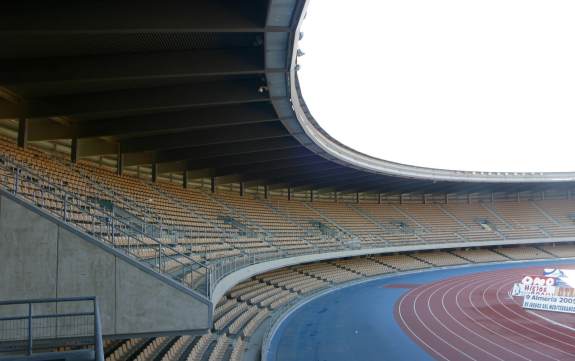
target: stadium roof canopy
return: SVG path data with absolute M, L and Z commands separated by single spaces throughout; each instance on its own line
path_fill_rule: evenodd
M 289 187 L 295 190 L 392 193 L 435 192 L 447 193 L 489 191 L 511 192 L 573 186 L 575 173 L 484 173 L 431 169 L 393 163 L 361 154 L 335 141 L 318 126 L 307 109 L 298 89 L 297 72 L 297 46 L 307 0 L 197 1 L 145 1 L 136 2 L 49 2 L 30 5 L 18 2 L 5 5 L 0 16 L 0 119 L 19 119 L 19 142 L 64 139 L 72 139 L 72 159 L 88 156 L 118 154 L 120 168 L 133 165 L 151 165 L 155 173 L 187 171 L 188 177 L 215 177 L 219 183 L 242 182 L 247 185 L 268 185 L 271 189 Z M 337 86 L 337 74 L 333 74 L 333 83 L 325 86 Z

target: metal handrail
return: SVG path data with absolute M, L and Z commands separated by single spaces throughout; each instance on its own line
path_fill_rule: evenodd
M 54 319 L 66 317 L 87 316 L 94 316 L 94 355 L 96 361 L 104 361 L 104 352 L 102 338 L 102 332 L 99 305 L 95 296 L 88 297 L 45 298 L 39 299 L 20 300 L 0 301 L 0 306 L 27 305 L 27 314 L 22 316 L 4 317 L 0 318 L 1 321 L 27 320 L 26 325 L 26 352 L 29 357 L 33 354 L 33 341 L 34 337 L 33 326 L 33 320 L 46 319 Z M 32 309 L 32 305 L 36 304 L 40 304 L 76 302 L 83 302 L 90 301 L 93 305 L 92 312 L 83 312 L 61 313 L 49 314 L 33 315 Z M 54 336 L 59 337 L 56 333 Z
M 226 242 L 226 237 L 232 237 L 232 234 L 228 231 L 226 231 L 208 219 L 188 205 L 170 194 L 166 191 L 154 184 L 150 184 L 151 188 L 157 193 L 162 196 L 177 204 L 189 212 L 194 216 L 200 219 L 210 225 L 216 229 L 221 233 L 221 237 L 220 242 L 228 246 L 232 249 L 238 250 L 241 254 L 247 254 L 245 251 L 237 247 L 232 243 Z
M 96 203 L 90 203 L 82 198 L 77 194 L 72 194 L 59 185 L 55 185 L 15 161 L 8 160 L 3 154 L 0 158 L 7 166 L 11 166 L 15 177 L 13 186 L 17 189 L 21 182 L 27 182 L 26 173 L 37 180 L 31 194 L 25 196 L 37 205 L 44 205 L 46 197 L 45 192 L 52 194 L 61 199 L 63 206 L 62 215 L 55 211 L 56 216 L 61 216 L 64 220 L 82 228 L 82 224 L 73 222 L 69 216 L 70 211 L 88 214 L 92 221 L 92 229 L 83 227 L 95 235 L 103 229 L 96 230 L 95 220 L 99 217 L 109 218 L 107 222 L 98 219 L 98 227 L 106 226 L 112 228 L 108 232 L 110 239 L 102 238 L 107 242 L 124 251 L 162 273 L 166 274 L 188 286 L 194 289 L 194 272 L 201 268 L 205 270 L 205 274 L 199 276 L 205 278 L 205 290 L 196 290 L 210 297 L 217 283 L 226 276 L 242 268 L 258 263 L 291 256 L 324 253 L 332 248 L 323 248 L 307 249 L 303 252 L 296 250 L 289 250 L 273 247 L 273 252 L 266 254 L 249 253 L 245 250 L 242 254 L 207 262 L 200 262 L 189 257 L 190 252 L 181 253 L 178 248 L 162 243 L 154 237 L 126 222 L 114 216 L 114 213 Z M 363 245 L 362 238 L 355 240 L 341 230 L 331 237 L 338 241 L 337 250 L 347 249 L 372 248 Z M 133 251 L 134 243 L 138 252 L 140 246 L 150 249 L 157 246 L 157 254 L 153 257 L 144 257 L 138 253 Z M 426 233 L 410 230 L 398 230 L 394 231 L 388 229 L 387 235 L 399 235 L 407 237 Z M 133 241 L 128 241 L 128 247 L 116 244 L 115 239 L 117 233 Z M 256 238 L 269 245 L 273 243 L 264 235 L 258 233 Z M 384 234 L 381 238 L 387 246 L 395 245 L 397 241 L 387 239 Z M 357 247 L 351 248 L 347 241 L 357 242 Z M 182 278 L 175 277 L 173 270 L 178 270 L 177 272 Z M 186 274 L 190 274 L 191 280 L 187 279 Z M 100 213 L 95 216 L 93 209 Z M 137 237 L 143 237 L 148 243 Z M 232 244 L 221 240 L 227 245 Z M 5 181 L 6 187 L 9 183 Z M 163 193 L 154 187 L 158 192 Z
M 94 327 L 95 339 L 95 356 L 96 361 L 104 361 L 104 352 L 102 338 L 102 331 L 100 315 L 99 305 L 95 297 L 94 299 L 94 311 L 95 323 Z
M 129 254 L 139 260 L 144 261 L 134 250 L 134 246 L 138 248 L 150 248 L 157 247 L 158 252 L 153 264 L 147 262 L 147 265 L 197 291 L 209 297 L 210 292 L 209 277 L 210 269 L 207 265 L 195 260 L 171 246 L 163 243 L 153 237 L 144 233 L 118 218 L 111 212 L 96 203 L 90 203 L 75 194 L 71 193 L 59 186 L 48 181 L 42 176 L 22 166 L 11 161 L 4 157 L 0 156 L 4 163 L 4 167 L 8 166 L 3 183 L 5 189 L 10 192 L 45 208 L 47 201 L 46 193 L 62 202 L 62 209 L 50 212 L 64 221 L 88 232 L 93 236 L 104 231 L 112 237 L 98 237 L 115 248 Z M 194 274 L 200 267 L 206 271 L 203 276 L 206 284 L 203 290 L 199 290 L 193 287 L 195 279 Z M 71 211 L 87 215 L 91 221 L 88 227 L 83 226 L 82 224 L 71 219 Z M 178 264 L 178 267 L 170 267 L 171 270 L 176 268 L 180 269 L 183 276 L 180 280 L 172 274 L 165 272 L 166 261 Z M 129 241 L 127 247 L 117 244 L 116 237 L 117 232 Z M 31 183 L 33 192 L 31 196 L 23 193 L 21 189 Z M 14 177 L 13 190 L 9 186 L 8 177 Z M 141 240 L 134 234 L 143 238 Z M 131 231 L 126 233 L 125 229 Z
M 99 181 L 98 179 L 103 177 L 96 173 L 87 174 L 90 171 L 86 171 L 80 167 L 74 167 L 75 170 L 95 187 L 102 191 L 107 193 L 122 203 L 120 204 L 127 206 L 131 210 L 137 212 L 141 212 L 144 216 L 156 221 L 157 225 L 151 224 L 145 219 L 141 219 L 134 215 L 134 217 L 141 221 L 144 228 L 144 233 L 148 234 L 148 226 L 153 229 L 152 225 L 159 229 L 161 236 L 164 230 L 168 231 L 168 234 L 174 234 L 181 229 L 167 226 L 163 216 L 143 207 L 139 207 L 121 193 L 110 187 L 104 183 Z
M 219 281 L 226 276 L 242 268 L 258 263 L 291 256 L 298 256 L 304 254 L 316 254 L 325 252 L 325 249 L 308 249 L 306 252 L 274 249 L 278 252 L 273 252 L 269 254 L 254 254 L 248 253 L 227 258 L 219 259 L 211 261 L 209 265 L 204 264 L 190 258 L 176 249 L 168 245 L 163 244 L 154 238 L 144 234 L 147 240 L 151 240 L 158 248 L 158 256 L 155 261 L 159 271 L 162 272 L 162 266 L 165 266 L 167 262 L 172 262 L 185 270 L 185 264 L 179 260 L 180 256 L 190 264 L 205 268 L 206 275 L 205 277 L 206 281 L 205 294 L 209 297 Z M 143 242 L 124 231 L 123 226 L 131 230 L 135 233 L 143 233 L 138 230 L 134 230 L 132 226 L 116 218 L 106 208 L 100 212 L 110 217 L 112 230 L 111 234 L 113 246 L 119 248 L 114 241 L 115 234 L 120 233 L 130 238 L 135 239 L 138 244 Z M 50 186 L 58 190 L 64 195 L 69 193 L 58 186 Z M 32 198 L 45 198 L 42 191 L 39 196 L 37 190 Z M 348 249 L 342 240 L 340 233 L 338 242 L 344 249 Z M 260 236 L 258 238 L 268 244 L 271 244 L 270 240 Z M 141 260 L 142 257 L 136 253 L 132 255 Z M 68 221 L 66 213 L 64 211 L 64 219 Z M 151 245 L 143 243 L 145 247 L 151 247 Z M 94 205 L 88 204 L 87 208 L 94 207 Z M 82 212 L 87 212 L 81 207 L 79 207 Z M 186 279 L 179 280 L 186 284 Z M 193 289 L 193 278 L 190 282 Z M 16 178 L 15 183 L 19 181 L 20 178 Z M 171 270 L 179 267 L 170 267 Z M 42 182 L 50 184 L 47 180 Z M 77 196 L 71 196 L 72 200 Z M 64 200 L 70 199 L 64 196 Z M 132 251 L 129 246 L 128 252 Z

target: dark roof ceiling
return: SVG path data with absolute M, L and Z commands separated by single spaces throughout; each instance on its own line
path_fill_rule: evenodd
M 287 85 L 296 27 L 305 6 L 305 0 L 280 0 L 156 1 L 129 2 L 73 1 L 3 4 L 0 19 L 0 118 L 28 118 L 28 140 L 76 139 L 78 156 L 119 153 L 124 166 L 157 163 L 159 172 L 190 171 L 190 176 L 215 176 L 220 182 L 242 181 L 251 184 L 322 190 L 392 192 L 460 192 L 485 190 L 506 191 L 542 189 L 549 187 L 549 183 L 519 184 L 444 182 L 411 179 L 372 173 L 327 159 L 304 133 L 291 109 L 289 91 L 280 85 Z

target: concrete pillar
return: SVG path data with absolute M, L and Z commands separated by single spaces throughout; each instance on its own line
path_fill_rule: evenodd
M 291 200 L 291 188 L 288 186 L 287 190 L 288 194 L 288 201 Z
M 211 193 L 215 193 L 216 189 L 216 179 L 215 177 L 211 177 L 210 184 L 210 189 Z
M 72 138 L 71 147 L 71 157 L 70 159 L 72 163 L 76 163 L 78 159 L 78 139 L 79 138 L 76 137 Z
M 157 181 L 158 173 L 158 165 L 156 161 L 155 161 L 151 164 L 152 172 L 152 182 L 156 183 L 155 182 Z
M 240 196 L 244 196 L 244 182 L 240 182 L 239 184 L 240 188 Z
M 22 148 L 26 148 L 28 139 L 28 127 L 29 123 L 27 118 L 20 118 L 19 121 L 18 128 L 17 145 Z
M 121 151 L 120 146 L 118 146 L 117 157 L 117 173 L 118 175 L 122 175 L 123 171 L 123 157 Z
M 314 200 L 314 191 L 312 190 L 310 190 L 310 202 L 313 202 Z
M 264 185 L 264 198 L 267 199 L 268 199 L 268 186 L 266 185 Z
M 360 193 L 358 192 L 356 192 L 356 203 L 359 204 L 360 202 Z

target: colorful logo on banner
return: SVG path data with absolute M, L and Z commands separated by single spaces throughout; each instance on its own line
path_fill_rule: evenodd
M 521 283 L 525 285 L 542 286 L 556 286 L 557 284 L 557 278 L 548 276 L 533 276 L 527 275 L 522 278 L 522 279 Z
M 515 283 L 511 292 L 512 296 L 523 296 L 523 307 L 540 310 L 574 313 L 575 303 L 575 289 L 573 286 L 575 278 L 575 270 L 549 269 L 544 269 L 544 275 L 526 275 L 522 277 L 521 282 Z
M 527 275 L 522 278 L 521 283 L 515 283 L 512 292 L 512 296 L 538 295 L 541 296 L 550 296 L 555 295 L 557 291 L 557 287 L 558 279 L 554 277 L 533 275 Z

